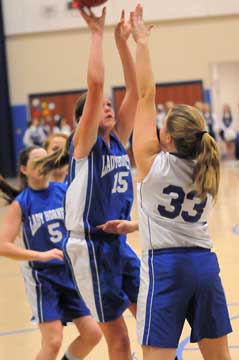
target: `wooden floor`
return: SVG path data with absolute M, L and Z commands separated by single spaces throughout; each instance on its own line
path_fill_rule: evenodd
M 239 360 L 239 242 L 239 162 L 224 162 L 222 168 L 222 176 L 220 194 L 218 201 L 213 211 L 210 228 L 212 237 L 214 241 L 214 249 L 218 255 L 221 267 L 221 274 L 226 294 L 234 332 L 229 337 L 232 359 Z M 40 344 L 40 335 L 37 327 L 30 322 L 31 315 L 29 307 L 25 296 L 24 285 L 19 269 L 19 263 L 1 258 L 0 259 L 0 282 L 1 286 L 0 307 L 0 360 L 33 360 Z M 179 359 L 188 360 L 193 360 L 202 359 L 200 354 L 196 345 L 190 345 L 187 340 L 190 333 L 189 325 L 185 325 L 178 350 L 179 355 Z M 136 354 L 139 360 L 142 359 L 140 348 L 137 344 L 135 332 L 135 321 L 127 311 L 125 315 L 131 339 L 132 349 Z M 90 360 L 107 360 L 107 353 L 106 346 L 103 340 L 87 358 Z M 64 341 L 61 354 L 76 334 L 73 326 L 68 326 L 65 330 Z M 137 232 L 129 237 L 129 242 L 139 255 L 140 253 L 140 245 Z M 133 212 L 133 218 L 137 218 L 135 206 Z M 2 216 L 5 209 L 0 209 L 0 219 Z

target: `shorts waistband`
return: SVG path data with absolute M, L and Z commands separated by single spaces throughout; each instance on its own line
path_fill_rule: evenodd
M 172 248 L 154 249 L 149 250 L 149 255 L 154 254 L 171 253 L 184 253 L 201 252 L 210 252 L 211 250 L 210 248 L 196 247 L 172 247 Z

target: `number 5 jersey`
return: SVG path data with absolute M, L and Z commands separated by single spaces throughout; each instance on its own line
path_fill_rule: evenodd
M 193 183 L 192 176 L 195 162 L 180 158 L 173 154 L 167 153 L 162 151 L 156 157 L 149 172 L 143 180 L 137 184 L 137 192 L 140 232 L 143 252 L 152 249 L 157 249 L 177 247 L 195 247 L 212 248 L 212 243 L 208 233 L 208 217 L 212 204 L 213 199 L 209 194 L 203 200 L 196 196 L 195 186 Z
M 41 190 L 34 190 L 28 187 L 17 196 L 16 200 L 20 205 L 22 212 L 23 233 L 23 237 L 22 237 L 25 248 L 38 251 L 47 251 L 53 248 L 57 248 L 62 249 L 63 245 L 62 243 L 67 234 L 67 233 L 64 223 L 64 201 L 66 190 L 66 184 L 57 182 L 50 182 L 48 188 Z M 35 261 L 29 263 L 30 266 L 34 268 L 39 268 L 65 264 L 61 260 L 55 259 L 44 263 Z

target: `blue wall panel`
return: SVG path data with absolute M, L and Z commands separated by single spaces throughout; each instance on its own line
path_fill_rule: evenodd
M 12 124 L 14 141 L 15 149 L 15 164 L 17 164 L 18 155 L 20 150 L 21 151 L 24 147 L 24 145 L 22 141 L 24 133 L 26 129 L 27 125 L 27 106 L 25 105 L 14 105 L 16 106 L 12 106 Z

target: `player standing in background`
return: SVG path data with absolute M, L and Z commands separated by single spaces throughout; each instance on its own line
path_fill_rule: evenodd
M 226 335 L 232 331 L 224 293 L 219 275 L 220 271 L 216 254 L 211 252 L 212 242 L 208 233 L 208 216 L 218 191 L 220 172 L 219 154 L 215 141 L 206 130 L 206 124 L 200 112 L 195 108 L 185 105 L 174 106 L 168 113 L 165 119 L 158 139 L 155 127 L 155 84 L 152 71 L 148 43 L 151 27 L 144 24 L 142 8 L 139 4 L 131 15 L 132 34 L 136 43 L 136 71 L 139 95 L 133 138 L 133 148 L 139 177 L 138 190 L 138 206 L 142 252 L 140 288 L 137 306 L 137 324 L 139 341 L 143 345 L 144 360 L 174 360 L 176 349 L 186 318 L 191 326 L 191 342 L 197 342 L 204 359 L 209 360 L 231 360 Z
M 19 260 L 27 260 L 22 267 L 28 299 L 31 306 L 35 321 L 39 324 L 42 340 L 40 351 L 35 360 L 55 360 L 62 342 L 63 332 L 63 325 L 72 320 L 81 335 L 76 338 L 70 345 L 64 359 L 83 359 L 101 339 L 101 332 L 97 323 L 90 315 L 89 311 L 78 294 L 65 264 L 61 250 L 63 241 L 67 234 L 64 224 L 64 212 L 63 205 L 66 189 L 66 184 L 55 182 L 49 182 L 49 175 L 40 175 L 39 168 L 33 166 L 34 161 L 41 157 L 46 156 L 46 152 L 43 148 L 31 147 L 22 151 L 20 155 L 19 168 L 23 191 L 17 195 L 17 191 L 13 189 L 1 179 L 0 185 L 3 195 L 11 204 L 1 225 L 0 236 L 0 255 Z M 14 244 L 22 225 L 23 241 L 22 248 Z

